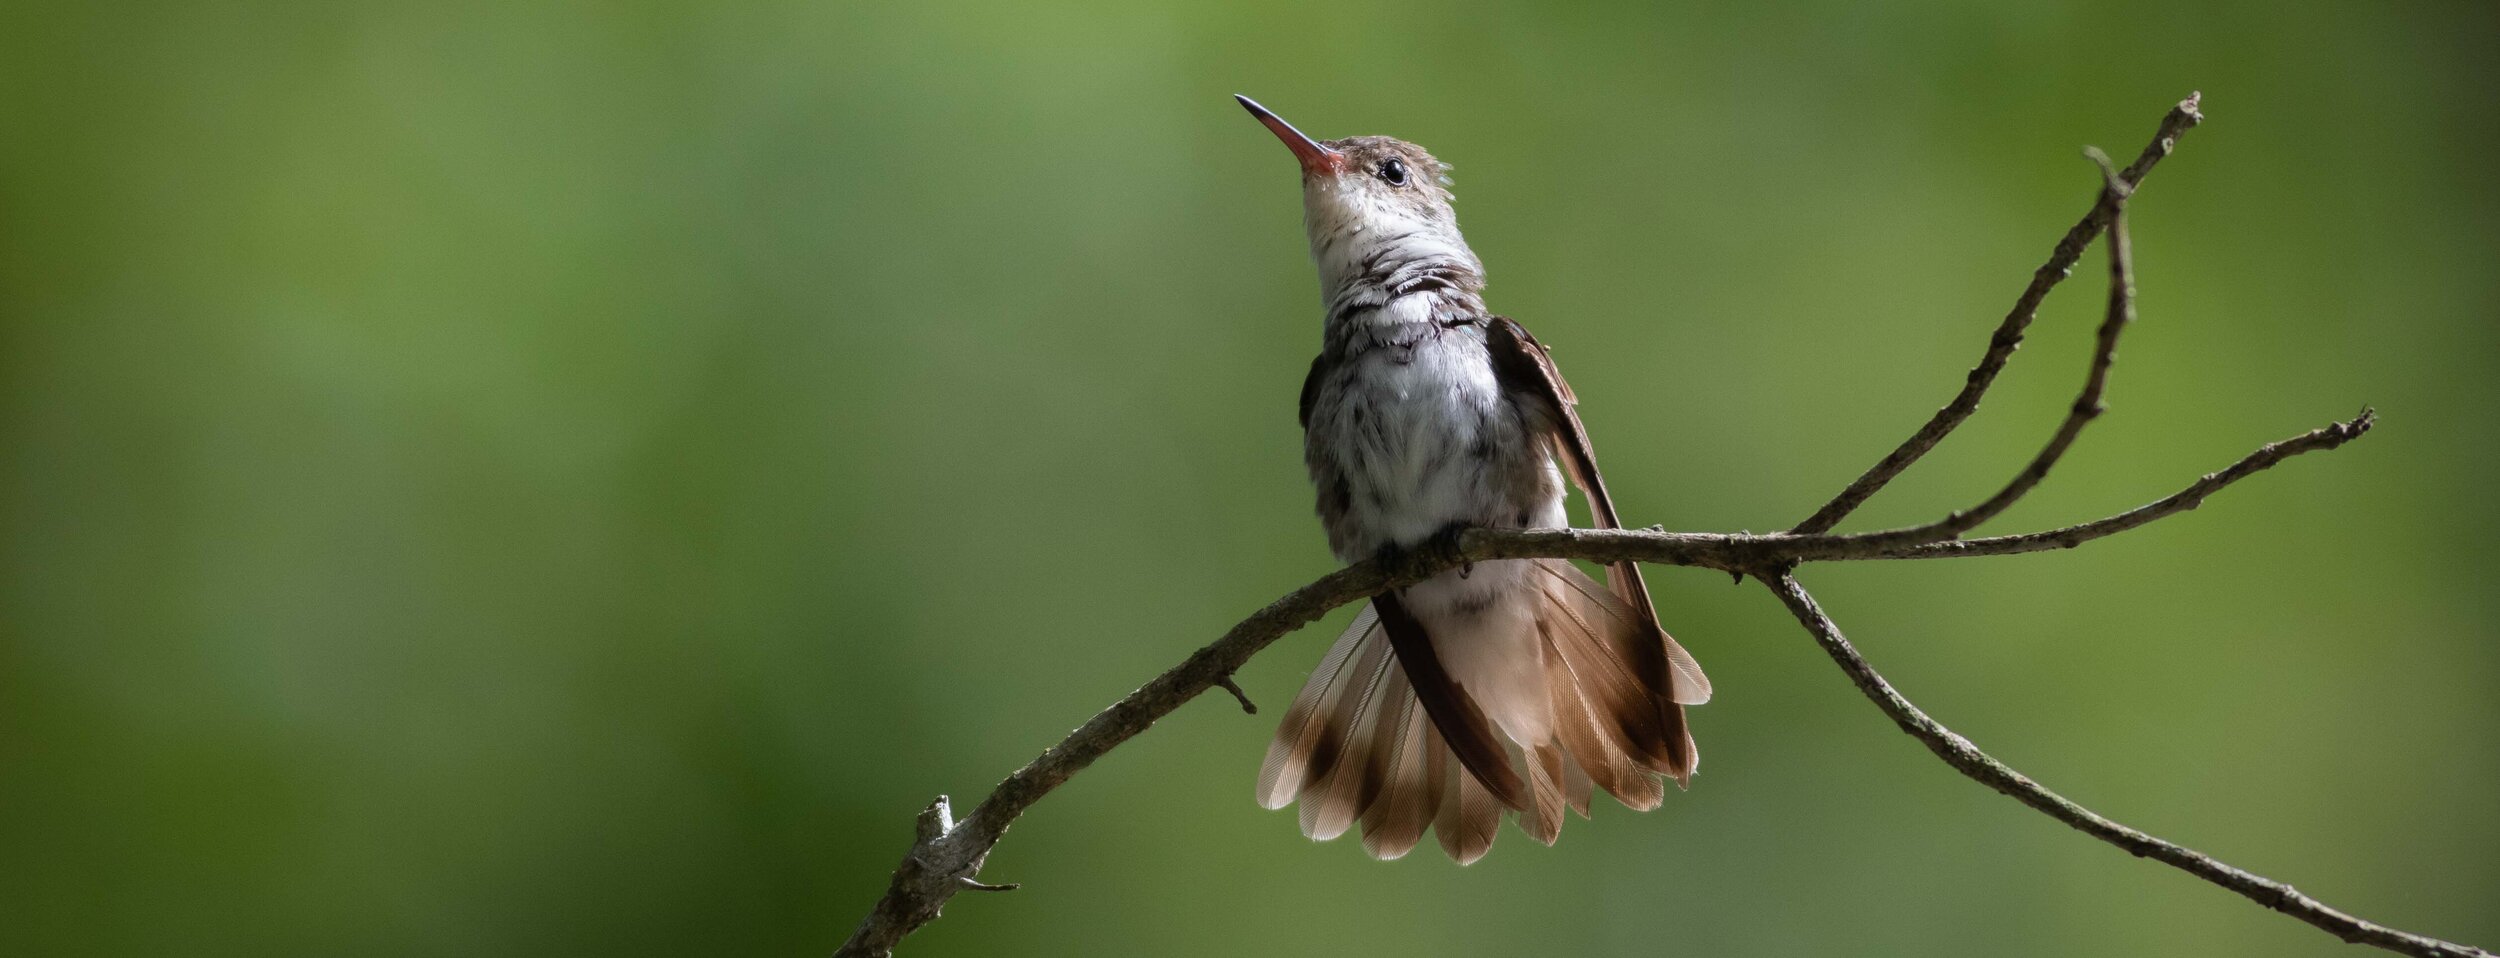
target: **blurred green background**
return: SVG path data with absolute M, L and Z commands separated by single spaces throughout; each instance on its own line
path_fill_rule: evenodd
M 2376 404 L 2385 423 L 2355 447 L 2290 463 L 2172 521 L 2068 554 L 1808 569 L 1807 583 L 1907 694 L 2014 765 L 2108 813 L 2399 927 L 2500 946 L 2500 512 L 2490 493 L 2500 340 L 2497 15 L 2489 3 L 1681 7 L 1463 2 L 1236 6 L 790 3 L 33 3 L 12 9 L 0 45 L 0 953 L 32 955 L 824 954 L 865 913 L 931 795 L 970 796 L 1240 616 L 1330 567 L 1301 472 L 1292 401 L 1319 330 L 1291 159 L 1227 97 L 1247 91 L 1317 135 L 1398 134 L 1449 158 L 1494 302 L 1556 347 L 1632 523 L 1766 531 L 1799 519 L 1948 398 L 2017 289 L 2097 188 L 2081 144 L 2131 157 L 2172 102 L 2201 88 L 2210 117 L 2136 202 L 2143 319 L 2123 348 L 2109 415 L 1998 531 L 2062 524 L 2151 500 L 2257 446 Z M 1881 719 L 1762 592 L 1711 573 L 1657 571 L 1658 603 L 1720 689 L 1694 721 L 1709 762 L 1692 790 L 1646 816 L 1609 805 L 1543 850 L 1509 828 L 1485 863 L 1369 862 L 1352 841 L 1313 845 L 1248 794 L 1271 723 L 1346 614 L 1280 643 L 1241 676 L 1266 713 L 1197 701 L 1042 803 L 1002 844 L 986 875 L 1025 890 L 958 900 L 907 955 L 2351 954 L 2317 931 L 2077 835 L 1953 774 Z M 2095 250 L 1974 423 L 1861 515 L 1855 528 L 1925 520 L 1991 491 L 2045 436 L 2079 381 L 2101 292 Z

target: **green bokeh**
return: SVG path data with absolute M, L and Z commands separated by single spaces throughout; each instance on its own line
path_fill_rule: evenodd
M 1449 158 L 1494 303 L 1551 342 L 1578 389 L 1627 518 L 1689 529 L 1771 529 L 1798 519 L 1947 398 L 2022 281 L 2096 188 L 2081 144 L 2131 155 L 2172 101 L 2201 88 L 2210 117 L 2135 206 L 2142 303 L 2104 418 L 2005 530 L 2087 518 L 2156 497 L 2264 442 L 2376 405 L 2385 423 L 2363 443 L 2273 471 L 2176 520 L 2075 552 L 1986 561 L 1809 568 L 1808 583 L 1895 681 L 1945 721 L 2072 797 L 2380 921 L 2500 945 L 2500 513 L 2491 495 L 2500 362 L 2500 120 L 2491 5 L 1819 5 L 1737 10 L 1492 2 L 1219 6 L 798 3 L 36 3 L 0 30 L 0 954 L 822 954 L 865 912 L 932 794 L 971 795 L 1247 611 L 1329 567 L 1300 470 L 1292 398 L 1319 332 L 1290 159 L 1227 99 L 1249 91 L 1315 134 L 1394 133 Z M 988 871 L 1024 891 L 962 900 L 907 948 L 915 955 L 2353 954 L 2329 936 L 2074 834 L 1948 772 L 1864 703 L 1759 589 L 1664 569 L 1651 577 L 1669 625 L 1710 667 L 1720 698 L 1694 715 L 1708 763 L 1692 790 L 1646 816 L 1609 806 L 1544 850 L 1509 830 L 1484 863 L 1369 862 L 1351 841 L 1312 845 L 1248 794 L 1270 722 L 1342 618 L 1287 639 L 1241 675 L 1268 714 L 1196 702 L 1082 776 L 1019 823 Z M 2080 378 L 2099 293 L 2093 252 L 1974 424 L 1865 512 L 1860 526 L 1925 520 L 1986 493 L 2044 438 Z

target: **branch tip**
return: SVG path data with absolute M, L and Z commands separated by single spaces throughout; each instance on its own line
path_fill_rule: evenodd
M 2112 198 L 2122 200 L 2131 194 L 2133 187 L 2122 179 L 2120 172 L 2106 153 L 2094 146 L 2084 146 L 2082 153 L 2098 167 L 2104 178 L 2105 190 Z
M 919 843 L 924 844 L 935 841 L 954 830 L 955 825 L 948 796 L 939 795 L 917 815 L 915 822 L 915 832 Z

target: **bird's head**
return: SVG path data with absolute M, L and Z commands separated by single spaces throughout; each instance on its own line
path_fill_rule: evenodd
M 1324 284 L 1333 291 L 1351 283 L 1384 278 L 1401 268 L 1430 267 L 1466 275 L 1471 280 L 1481 275 L 1481 266 L 1458 229 L 1445 165 L 1417 145 L 1389 137 L 1361 136 L 1325 141 L 1313 139 L 1246 96 L 1235 98 L 1291 150 L 1302 168 L 1306 232 Z

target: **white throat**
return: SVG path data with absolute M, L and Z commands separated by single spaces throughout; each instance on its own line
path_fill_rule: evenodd
M 1413 290 L 1399 288 L 1430 277 L 1439 277 L 1429 287 L 1472 294 L 1482 286 L 1483 269 L 1446 208 L 1434 210 L 1387 199 L 1361 186 L 1331 179 L 1313 181 L 1305 189 L 1305 225 L 1324 300 L 1334 310 L 1352 298 L 1379 304 Z

